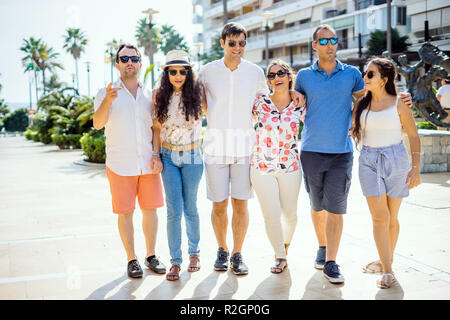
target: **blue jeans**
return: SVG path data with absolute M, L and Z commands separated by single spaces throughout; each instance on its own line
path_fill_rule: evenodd
M 199 147 L 188 151 L 180 152 L 162 148 L 162 161 L 163 165 L 162 178 L 165 192 L 167 209 L 167 232 L 172 264 L 182 264 L 181 239 L 181 218 L 184 211 L 188 241 L 188 254 L 199 254 L 200 227 L 197 206 L 197 195 L 199 184 L 203 171 L 203 162 Z

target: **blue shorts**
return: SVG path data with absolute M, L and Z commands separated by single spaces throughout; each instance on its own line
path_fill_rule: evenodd
M 309 195 L 311 208 L 315 211 L 320 211 L 325 210 L 334 214 L 345 214 L 347 207 L 347 201 L 349 190 L 351 183 L 353 159 L 353 153 L 332 154 L 306 151 L 302 150 L 300 155 L 303 172 L 305 187 Z
M 400 143 L 384 147 L 375 148 L 373 147 L 363 146 L 359 158 L 359 178 L 364 197 L 377 196 L 378 200 L 380 195 L 385 193 L 389 198 L 403 198 L 409 195 L 408 183 L 406 184 L 407 175 L 410 169 L 409 157 L 402 141 Z

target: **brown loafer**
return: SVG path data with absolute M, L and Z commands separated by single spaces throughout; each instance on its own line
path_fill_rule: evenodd
M 166 275 L 166 279 L 170 281 L 174 281 L 179 280 L 179 274 L 181 269 L 180 265 L 176 264 L 173 264 L 170 269 L 170 270 Z
M 188 272 L 195 272 L 200 270 L 200 263 L 199 256 L 197 255 L 191 255 L 189 256 L 190 262 L 188 268 Z

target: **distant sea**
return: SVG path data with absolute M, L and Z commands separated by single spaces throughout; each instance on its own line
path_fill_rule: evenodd
M 29 102 L 6 102 L 6 103 L 8 107 L 11 112 L 18 109 L 22 108 L 26 108 L 28 109 L 30 105 Z M 35 109 L 37 108 L 36 103 L 33 103 L 32 108 Z

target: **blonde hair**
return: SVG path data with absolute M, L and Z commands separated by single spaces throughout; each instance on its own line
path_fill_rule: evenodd
M 287 71 L 287 75 L 289 78 L 289 75 L 293 76 L 294 73 L 292 68 L 289 65 L 289 64 L 284 61 L 280 59 L 273 59 L 269 64 L 269 65 L 266 70 L 266 78 L 267 78 L 271 68 L 276 65 Z M 293 87 L 294 83 L 293 79 L 290 79 L 289 82 L 289 90 L 293 90 Z

